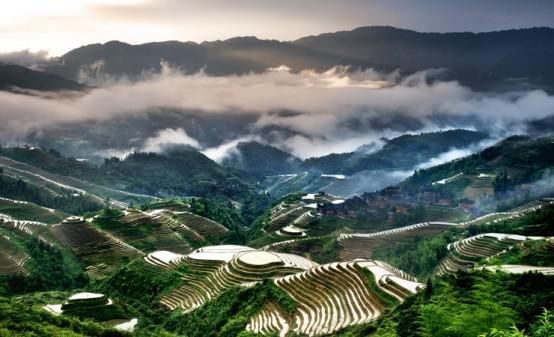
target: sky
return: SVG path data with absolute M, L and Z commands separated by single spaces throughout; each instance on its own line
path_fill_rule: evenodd
M 308 35 L 351 29 L 361 26 L 376 25 L 387 25 L 423 31 L 443 32 L 460 31 L 471 31 L 475 32 L 538 26 L 554 26 L 554 0 L 470 0 L 460 1 L 428 0 L 227 0 L 0 0 L 0 54 L 28 49 L 32 51 L 46 51 L 51 56 L 57 56 L 82 45 L 118 40 L 134 44 L 155 41 L 175 40 L 200 42 L 207 40 L 225 39 L 236 36 L 255 36 L 268 39 L 292 40 Z

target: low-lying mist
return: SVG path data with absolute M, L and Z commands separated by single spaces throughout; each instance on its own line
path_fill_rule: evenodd
M 56 93 L 28 95 L 0 92 L 1 119 L 0 141 L 5 144 L 32 142 L 67 148 L 72 155 L 86 156 L 123 156 L 131 151 L 162 151 L 166 144 L 182 144 L 194 147 L 216 160 L 220 160 L 242 140 L 257 140 L 288 151 L 301 158 L 319 156 L 335 152 L 349 152 L 365 144 L 407 133 L 423 132 L 455 128 L 486 130 L 495 138 L 526 132 L 527 123 L 554 115 L 554 97 L 540 90 L 506 93 L 485 93 L 475 92 L 457 83 L 440 81 L 441 71 L 434 70 L 403 77 L 397 72 L 385 74 L 370 70 L 358 71 L 337 67 L 321 73 L 308 70 L 296 73 L 283 66 L 262 73 L 219 77 L 201 73 L 187 74 L 165 65 L 162 72 L 145 74 L 140 81 L 108 78 L 96 69 L 93 75 L 97 86 L 81 94 Z M 91 80 L 91 74 L 84 74 L 84 78 Z

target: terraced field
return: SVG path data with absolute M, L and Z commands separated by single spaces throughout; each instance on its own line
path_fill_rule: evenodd
M 175 219 L 175 217 L 171 211 L 163 210 L 157 210 L 146 212 L 132 209 L 125 212 L 123 216 L 116 218 L 102 219 L 104 218 L 96 218 L 94 222 L 102 229 L 111 233 L 127 243 L 144 251 L 149 252 L 157 250 L 170 250 L 179 253 L 187 253 L 193 250 L 188 241 L 201 241 L 204 239 L 193 231 L 182 231 L 183 224 Z
M 341 234 L 338 238 L 338 242 L 342 247 L 340 254 L 341 260 L 346 261 L 358 258 L 370 258 L 374 250 L 379 247 L 388 246 L 392 245 L 398 240 L 416 235 L 421 236 L 432 236 L 454 226 L 458 225 L 454 223 L 444 222 L 425 222 L 408 226 L 372 233 Z
M 464 222 L 459 223 L 460 226 L 479 225 L 497 223 L 502 221 L 515 219 L 525 215 L 529 213 L 534 212 L 549 204 L 554 204 L 554 202 L 548 201 L 543 204 L 534 204 L 530 206 L 520 207 L 507 212 L 497 212 L 489 213 L 471 220 Z
M 312 193 L 304 196 L 299 200 L 291 203 L 287 202 L 281 202 L 271 210 L 270 222 L 266 228 L 267 232 L 278 230 L 287 226 L 308 227 L 316 216 L 315 211 L 318 203 L 340 203 L 345 201 L 343 199 L 327 193 Z
M 126 319 L 126 315 L 116 303 L 103 294 L 84 292 L 72 295 L 63 304 L 50 304 L 42 307 L 47 311 L 54 315 L 65 315 L 93 319 L 110 325 L 119 330 L 126 331 L 132 331 L 134 327 L 138 322 L 137 319 L 130 320 Z
M 63 220 L 67 215 L 61 212 L 48 208 L 40 206 L 30 202 L 0 197 L 0 213 L 17 219 L 21 219 L 44 222 L 50 224 L 54 224 Z
M 219 223 L 204 217 L 185 211 L 186 212 L 174 212 L 176 218 L 181 224 L 178 228 L 184 231 L 192 231 L 202 237 L 207 239 L 219 237 L 224 234 L 228 232 L 228 229 Z
M 7 236 L 0 235 L 0 276 L 4 275 L 25 274 L 25 264 L 29 259 L 29 257 L 13 243 L 11 241 Z
M 116 207 L 123 208 L 127 206 L 127 201 L 143 203 L 149 201 L 158 200 L 158 198 L 152 196 L 128 192 L 116 189 L 98 185 L 72 177 L 59 175 L 42 170 L 22 162 L 17 161 L 0 155 L 0 163 L 7 174 L 17 177 L 21 177 L 26 181 L 39 186 L 42 186 L 55 194 L 75 193 L 84 196 L 97 203 L 100 209 L 104 203 L 104 198 L 108 197 L 111 198 L 111 204 Z
M 363 261 L 337 262 L 318 266 L 303 272 L 285 276 L 275 279 L 275 283 L 289 294 L 298 304 L 298 309 L 290 318 L 290 329 L 294 332 L 311 336 L 331 333 L 338 330 L 351 325 L 365 323 L 377 318 L 387 306 L 384 296 L 396 298 L 399 302 L 423 287 L 412 278 L 406 280 L 404 274 L 399 273 L 388 265 L 375 261 L 365 260 Z M 259 331 L 271 331 L 272 319 L 260 325 Z M 265 316 L 278 317 L 280 313 L 269 311 Z M 373 279 L 369 281 L 364 271 L 368 271 Z M 256 315 L 251 321 L 251 327 L 255 325 Z M 281 324 L 282 330 L 288 326 Z M 280 330 L 282 336 L 286 331 Z M 376 287 L 370 285 L 374 282 Z
M 49 233 L 58 241 L 70 249 L 87 265 L 92 268 L 93 272 L 88 273 L 93 277 L 98 277 L 113 270 L 122 263 L 127 262 L 132 259 L 141 256 L 142 252 L 110 234 L 97 229 L 96 227 L 80 218 L 75 217 L 71 217 L 58 224 L 50 227 Z M 87 267 L 87 270 L 92 269 Z
M 176 254 L 168 251 L 160 251 L 149 254 L 143 259 L 152 267 L 168 270 L 186 270 L 182 277 L 183 284 L 162 297 L 160 303 L 172 310 L 180 309 L 184 312 L 193 311 L 232 287 L 238 286 L 249 287 L 265 279 L 272 279 L 275 285 L 287 293 L 297 304 L 297 310 L 288 313 L 276 303 L 267 301 L 258 312 L 250 318 L 247 330 L 262 334 L 276 333 L 283 336 L 290 331 L 311 336 L 330 333 L 350 325 L 365 323 L 378 317 L 391 302 L 399 302 L 421 289 L 422 285 L 414 278 L 384 263 L 370 260 L 360 260 L 320 265 L 298 255 L 263 251 L 244 246 L 228 245 L 202 247 L 187 255 Z
M 25 235 L 35 235 L 40 237 L 40 233 L 47 230 L 48 226 L 44 223 L 35 221 L 17 220 L 9 216 L 4 214 L 0 214 L 0 226 L 9 230 L 12 231 L 18 232 Z
M 209 300 L 217 296 L 226 289 L 235 286 L 247 286 L 264 279 L 297 272 L 313 267 L 316 263 L 295 255 L 264 252 L 243 246 L 225 245 L 221 246 L 210 246 L 201 248 L 186 256 L 172 256 L 168 254 L 148 255 L 145 260 L 164 269 L 184 265 L 191 271 L 183 276 L 184 285 L 162 298 L 161 303 L 173 310 L 179 308 L 186 312 L 194 310 Z
M 311 224 L 318 218 L 317 209 L 318 203 L 342 203 L 344 200 L 330 194 L 324 193 L 312 193 L 304 196 L 299 200 L 295 202 L 282 202 L 272 208 L 269 222 L 264 229 L 267 233 L 271 233 L 276 241 L 279 237 L 288 236 L 292 237 L 299 236 L 307 236 Z
M 291 239 L 272 243 L 267 245 L 260 248 L 260 250 L 269 251 L 278 250 L 283 247 L 293 244 L 301 242 L 313 240 L 317 240 L 323 238 L 323 236 L 313 236 L 311 237 L 304 237 L 295 239 Z
M 472 268 L 482 259 L 496 256 L 503 253 L 512 247 L 526 240 L 541 240 L 545 238 L 541 237 L 529 237 L 518 235 L 491 233 L 487 233 L 478 235 L 454 242 L 448 245 L 449 254 L 443 259 L 437 268 L 437 274 L 440 275 L 448 273 L 454 273 L 460 270 L 467 270 Z
M 293 223 L 307 212 L 305 208 L 306 204 L 302 202 L 296 202 L 298 203 L 290 204 L 282 203 L 272 209 L 272 213 L 270 218 L 270 222 L 266 230 L 270 231 L 277 230 Z
M 278 333 L 280 337 L 285 337 L 290 328 L 286 313 L 276 304 L 272 302 L 266 302 L 260 311 L 250 318 L 250 321 L 246 327 L 246 330 L 263 335 Z
M 494 193 L 493 183 L 494 179 L 494 175 L 486 174 L 479 174 L 478 176 L 472 177 L 472 181 L 470 185 L 464 191 L 464 196 L 473 200 L 478 200 L 484 196 L 489 195 L 493 195 Z
M 492 266 L 487 266 L 483 268 L 493 272 L 499 271 L 507 273 L 517 274 L 528 273 L 539 273 L 545 275 L 554 275 L 554 267 L 545 267 L 525 265 L 510 265 L 504 264 L 506 265 Z

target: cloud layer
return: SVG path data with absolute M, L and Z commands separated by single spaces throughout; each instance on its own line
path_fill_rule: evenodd
M 56 97 L 27 96 L 0 91 L 0 116 L 4 122 L 0 124 L 0 142 L 24 142 L 30 133 L 37 134 L 55 128 L 59 131 L 88 121 L 108 121 L 115 118 L 141 121 L 149 110 L 162 109 L 185 111 L 201 116 L 219 115 L 231 121 L 247 114 L 254 122 L 248 126 L 248 131 L 224 142 L 235 145 L 238 140 L 259 137 L 302 158 L 337 152 L 351 151 L 362 145 L 375 141 L 384 136 L 390 137 L 409 132 L 417 132 L 458 127 L 487 130 L 495 134 L 503 135 L 525 131 L 526 122 L 554 115 L 554 97 L 540 91 L 500 94 L 475 93 L 455 82 L 444 82 L 430 79 L 434 72 L 418 73 L 407 78 L 400 78 L 397 73 L 381 74 L 374 71 L 350 72 L 343 68 L 335 68 L 323 73 L 308 71 L 293 73 L 286 67 L 270 69 L 264 73 L 222 77 L 210 76 L 202 73 L 186 75 L 166 66 L 161 74 L 147 74 L 141 81 L 133 82 L 122 80 L 104 79 L 104 84 L 81 95 L 60 95 Z M 205 149 L 205 145 L 190 136 L 191 125 L 164 125 L 155 134 L 139 135 L 142 149 L 159 151 L 165 143 L 185 144 Z
M 35 52 L 25 49 L 25 50 L 9 52 L 4 53 L 0 53 L 0 63 L 15 64 L 24 66 L 29 67 L 34 69 L 39 67 L 39 65 L 47 61 L 49 57 L 47 51 L 42 50 Z

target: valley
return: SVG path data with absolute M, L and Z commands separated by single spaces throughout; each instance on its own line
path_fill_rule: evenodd
M 519 178 L 518 173 L 540 181 L 552 163 L 542 154 L 549 153 L 551 141 L 546 139 L 512 138 L 499 143 L 477 154 L 437 166 L 418 170 L 403 182 L 377 191 L 347 198 L 320 191 L 313 193 L 299 192 L 273 197 L 273 206 L 267 209 L 264 202 L 251 224 L 244 223 L 245 216 L 234 202 L 194 197 L 166 199 L 133 193 L 46 171 L 70 159 L 49 159 L 48 152 L 38 149 L 5 149 L 2 153 L 17 155 L 18 160 L 2 158 L 2 183 L 28 186 L 15 193 L 7 189 L 0 200 L 3 212 L 0 228 L 2 244 L 0 278 L 4 294 L 20 294 L 18 298 L 8 299 L 9 308 L 17 308 L 23 299 L 39 312 L 76 319 L 92 319 L 103 324 L 102 328 L 145 336 L 164 334 L 168 336 L 199 336 L 200 331 L 192 328 L 203 317 L 211 317 L 200 325 L 223 336 L 362 336 L 364 330 L 376 337 L 394 327 L 399 334 L 398 312 L 416 310 L 412 301 L 440 301 L 444 287 L 455 287 L 460 277 L 496 283 L 496 278 L 520 278 L 530 272 L 538 279 L 551 277 L 553 265 L 552 250 L 554 201 L 550 198 L 552 190 L 535 191 L 536 195 L 522 194 L 535 182 Z M 84 212 L 66 212 L 45 206 L 63 195 L 77 194 L 94 201 L 97 208 Z M 490 321 L 480 329 L 507 328 L 504 321 Z M 536 299 L 545 305 L 554 298 L 544 293 Z M 418 311 L 416 324 L 429 324 L 425 315 Z M 98 296 L 102 303 L 83 298 L 82 307 L 78 296 Z M 213 316 L 218 307 L 229 312 L 214 320 Z M 539 315 L 541 306 L 535 305 L 526 315 Z M 507 315 L 506 322 L 523 314 L 516 310 Z M 534 161 L 528 167 L 518 156 Z M 49 279 L 58 273 L 66 273 L 62 279 Z M 69 162 L 92 171 L 95 167 Z M 489 177 L 486 187 L 481 187 L 483 176 Z M 35 193 L 44 193 L 48 198 L 32 197 Z M 10 199 L 17 195 L 33 201 Z M 507 203 L 505 195 L 514 200 Z
M 50 1 L 6 1 L 0 13 L 0 333 L 0 337 L 554 337 L 554 39 L 554 1 L 444 1 L 358 0 L 249 1 L 125 0 Z

